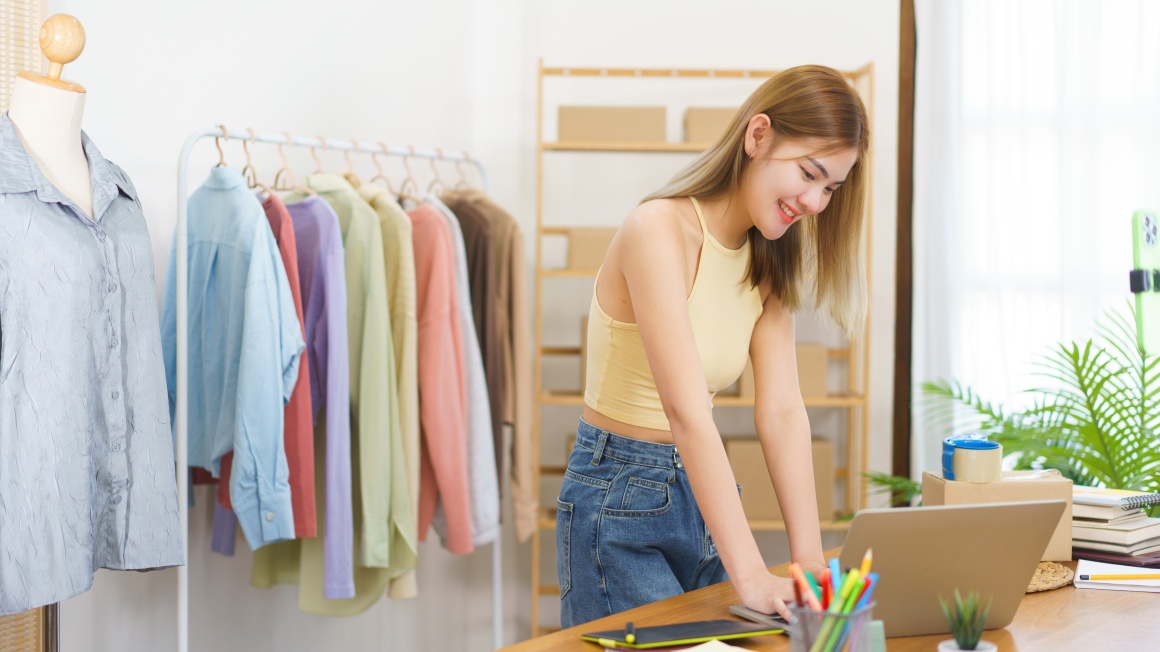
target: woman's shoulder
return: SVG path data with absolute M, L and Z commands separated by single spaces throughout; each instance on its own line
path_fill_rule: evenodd
M 691 236 L 700 238 L 700 230 L 690 203 L 686 197 L 653 199 L 642 203 L 631 211 L 620 227 L 618 237 L 630 243 L 653 247 L 684 247 Z M 692 217 L 692 229 L 690 229 L 690 213 Z

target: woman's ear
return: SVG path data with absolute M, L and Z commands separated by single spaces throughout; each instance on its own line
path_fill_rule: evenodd
M 758 113 L 751 118 L 747 125 L 744 141 L 745 150 L 747 155 L 752 158 L 760 151 L 763 146 L 767 146 L 766 140 L 771 142 L 773 135 L 770 118 L 763 113 Z

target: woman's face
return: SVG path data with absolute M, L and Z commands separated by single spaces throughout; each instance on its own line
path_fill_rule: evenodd
M 772 240 L 780 238 L 791 225 L 807 215 L 818 214 L 827 206 L 834 192 L 841 192 L 841 187 L 857 159 L 856 150 L 845 149 L 823 154 L 816 153 L 826 144 L 808 141 L 781 139 L 775 140 L 771 152 L 769 142 L 772 132 L 768 127 L 756 130 L 758 138 L 751 138 L 755 130 L 752 121 L 746 140 L 746 147 L 753 159 L 742 181 L 742 195 L 754 224 L 766 239 Z

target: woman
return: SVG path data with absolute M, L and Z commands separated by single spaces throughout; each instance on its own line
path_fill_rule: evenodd
M 864 321 L 866 294 L 857 256 L 866 186 L 864 161 L 870 142 L 865 105 L 838 72 L 821 66 L 802 66 L 783 72 L 764 83 L 742 106 L 724 137 L 665 187 L 647 198 L 624 220 L 598 273 L 589 321 L 585 408 L 558 502 L 557 550 L 562 626 L 568 627 L 731 578 L 742 602 L 751 609 L 791 617 L 785 605 L 793 594 L 791 580 L 769 574 L 749 528 L 711 408 L 712 393 L 735 382 L 750 356 L 755 367 L 755 423 L 787 527 L 792 558 L 808 570 L 822 571 L 824 564 L 811 463 L 810 428 L 796 376 L 793 312 L 801 307 L 808 287 L 836 322 L 852 333 Z

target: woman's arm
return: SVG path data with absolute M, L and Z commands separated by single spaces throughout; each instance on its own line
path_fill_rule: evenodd
M 793 315 L 783 307 L 775 295 L 770 293 L 754 331 L 750 352 L 753 363 L 756 390 L 755 407 L 755 424 L 788 534 L 792 559 L 810 570 L 821 570 L 825 567 L 813 473 L 810 425 L 801 394 L 797 374 Z
M 639 206 L 622 226 L 619 261 L 626 280 L 633 311 L 663 407 L 699 507 L 725 567 L 744 605 L 765 613 L 777 612 L 790 619 L 785 603 L 793 594 L 791 581 L 768 573 L 743 511 L 733 475 L 711 412 L 702 368 L 688 313 L 686 292 L 685 243 L 679 220 L 657 202 Z

